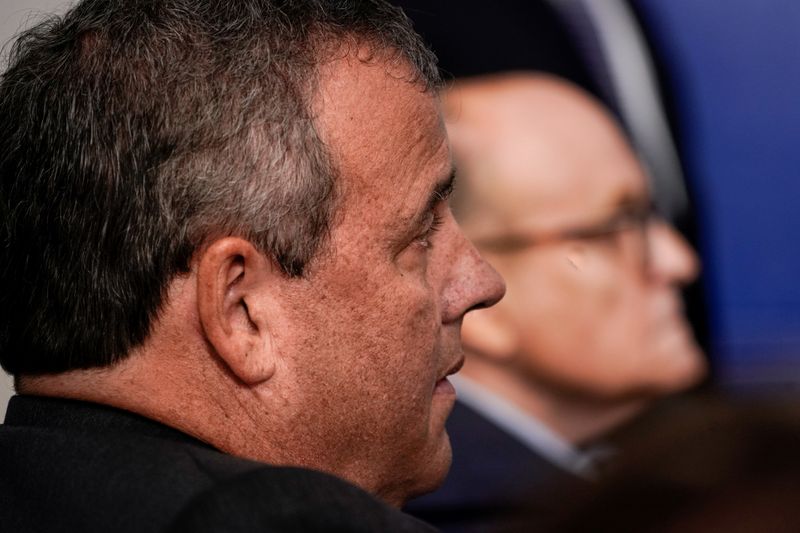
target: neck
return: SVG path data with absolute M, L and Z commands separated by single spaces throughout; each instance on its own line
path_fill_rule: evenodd
M 24 394 L 88 401 L 128 411 L 159 422 L 192 436 L 224 452 L 253 459 L 266 460 L 271 452 L 254 434 L 252 419 L 244 411 L 254 411 L 252 395 L 243 387 L 237 387 L 233 380 L 214 367 L 212 356 L 203 357 L 200 345 L 182 350 L 161 351 L 146 348 L 136 349 L 124 359 L 109 367 L 75 370 L 58 374 L 19 377 L 17 391 Z M 203 360 L 211 361 L 207 366 L 197 369 Z
M 537 419 L 566 441 L 574 445 L 580 445 L 588 443 L 599 438 L 636 415 L 646 406 L 646 401 L 640 398 L 633 399 L 603 400 L 558 389 L 545 384 L 533 382 L 508 365 L 498 365 L 476 356 L 468 357 L 460 374 L 508 401 L 523 411 Z

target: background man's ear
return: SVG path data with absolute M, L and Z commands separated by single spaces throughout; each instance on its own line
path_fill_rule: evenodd
M 249 385 L 256 385 L 269 379 L 275 371 L 276 357 L 270 333 L 271 302 L 270 291 L 275 289 L 273 284 L 281 274 L 249 241 L 235 237 L 227 237 L 214 242 L 204 250 L 198 261 L 197 284 L 197 302 L 199 318 L 206 337 L 223 362 L 238 379 Z
M 462 342 L 466 351 L 473 355 L 481 357 L 499 363 L 503 363 L 512 359 L 518 348 L 518 338 L 511 322 L 505 319 L 503 311 L 503 301 L 493 307 L 470 312 L 464 318 L 462 329 Z

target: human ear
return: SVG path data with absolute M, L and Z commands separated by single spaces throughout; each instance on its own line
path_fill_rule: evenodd
M 503 304 L 502 301 L 494 307 L 472 311 L 465 316 L 462 328 L 462 343 L 466 352 L 472 356 L 480 357 L 496 363 L 505 363 L 512 359 L 517 350 L 518 344 L 518 339 L 511 322 L 504 319 Z
M 227 368 L 240 380 L 248 385 L 256 385 L 271 378 L 275 371 L 276 357 L 270 333 L 271 300 L 269 292 L 281 274 L 273 267 L 273 263 L 257 250 L 249 241 L 235 237 L 227 237 L 215 241 L 203 251 L 198 261 L 197 282 L 197 303 L 200 322 L 206 338 Z

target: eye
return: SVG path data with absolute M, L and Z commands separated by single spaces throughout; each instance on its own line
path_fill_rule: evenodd
M 423 247 L 428 248 L 432 247 L 431 238 L 441 227 L 443 222 L 443 218 L 438 209 L 431 213 L 429 220 L 424 229 L 414 240 L 418 244 Z
M 643 226 L 651 215 L 651 209 L 647 206 L 631 206 L 615 214 L 605 221 L 595 225 L 573 230 L 566 232 L 569 236 L 580 240 L 615 241 L 618 235 L 622 232 Z

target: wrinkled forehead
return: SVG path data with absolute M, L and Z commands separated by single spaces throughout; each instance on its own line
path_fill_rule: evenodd
M 386 191 L 401 197 L 414 188 L 424 186 L 425 177 L 450 164 L 444 126 L 437 94 L 414 81 L 411 67 L 402 60 L 364 60 L 355 53 L 324 63 L 320 68 L 317 96 L 314 105 L 317 127 L 321 138 L 328 150 L 339 175 L 338 187 L 345 198 L 355 195 L 367 196 L 366 201 L 379 202 L 392 197 Z

